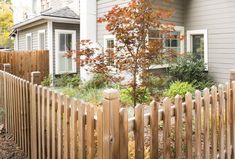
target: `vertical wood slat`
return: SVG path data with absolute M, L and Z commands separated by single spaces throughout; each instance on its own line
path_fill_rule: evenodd
M 44 86 L 42 89 L 42 114 L 41 112 L 42 127 L 41 131 L 42 137 L 42 159 L 46 159 L 47 158 L 46 155 L 46 132 L 47 134 L 46 129 L 46 100 L 47 90 Z
M 224 91 L 224 87 L 223 85 L 219 85 L 219 155 L 220 159 L 224 159 L 225 158 L 224 149 L 225 144 L 224 141 L 225 143 L 224 139 L 225 141 L 224 134 L 225 136 L 224 131 L 224 110 L 225 106 Z
M 56 158 L 57 152 L 56 153 L 57 149 L 57 136 L 56 132 L 57 128 L 56 116 L 57 116 L 56 104 L 57 94 L 54 92 L 52 92 L 52 96 L 51 101 L 52 99 L 51 114 L 51 128 L 52 126 L 51 130 L 51 132 L 52 130 L 51 135 L 52 133 L 51 138 L 52 152 L 51 157 L 52 155 L 52 159 L 56 159 L 57 157 Z
M 170 127 L 171 123 L 171 103 L 169 98 L 165 98 L 163 101 L 164 113 L 164 118 L 163 122 L 164 120 L 163 129 L 163 143 L 164 141 L 163 146 L 164 146 L 163 149 L 164 153 L 163 151 L 164 158 L 171 158 L 171 152 L 170 154 L 171 148 L 171 138 L 170 140 L 171 132 L 171 128 L 170 130 L 171 126 Z
M 120 135 L 120 153 L 119 151 L 120 157 L 122 159 L 128 159 L 128 111 L 129 110 L 121 108 L 123 109 L 120 110 L 120 120 L 119 124 L 120 123 L 119 127 Z
M 87 107 L 87 134 L 86 132 L 87 139 L 86 137 L 87 143 L 87 158 L 89 159 L 93 159 L 94 157 L 94 107 L 90 105 L 85 106 Z
M 202 112 L 201 107 L 202 104 L 201 99 L 201 93 L 200 91 L 196 91 L 195 94 L 195 106 L 196 104 L 195 113 L 195 139 L 196 137 L 195 142 L 195 148 L 196 158 L 199 159 L 201 158 L 201 110 Z
M 232 132 L 231 136 L 232 134 L 231 138 L 232 136 L 232 142 L 231 140 L 232 144 L 232 156 L 234 159 L 235 155 L 235 114 L 234 116 L 235 112 L 235 81 L 233 81 L 232 84 L 232 108 L 231 106 L 232 110 L 233 111 L 231 111 L 233 115 L 232 116 Z
M 97 125 L 96 129 L 97 133 L 97 143 L 98 141 L 97 146 L 97 157 L 98 159 L 102 159 L 103 157 L 103 111 L 100 109 L 98 109 L 97 112 Z
M 141 105 L 139 105 L 135 107 L 135 129 L 134 133 L 135 137 L 135 158 L 137 159 L 144 158 L 144 107 Z
M 37 96 L 38 100 L 37 103 L 37 111 L 38 115 L 37 113 L 38 123 L 38 158 L 41 159 L 42 157 L 42 121 L 43 123 L 42 116 L 42 108 L 41 108 L 43 100 L 42 97 L 42 86 L 39 86 L 37 90 Z
M 186 144 L 187 148 L 186 157 L 187 159 L 191 159 L 192 157 L 192 95 L 191 93 L 187 93 L 185 97 L 186 103 Z
M 150 150 L 151 159 L 158 159 L 158 126 L 159 128 L 158 121 L 158 105 L 156 101 L 154 101 L 150 104 L 151 108 L 150 122 L 151 132 L 151 146 Z
M 77 100 L 73 99 L 71 102 L 71 128 L 70 135 L 71 139 L 70 150 L 70 158 L 72 159 L 76 159 L 77 157 L 77 119 L 76 115 L 77 111 Z
M 63 158 L 62 153 L 63 142 L 62 135 L 63 130 L 62 126 L 63 128 L 62 115 L 62 108 L 64 96 L 61 94 L 60 93 L 57 97 L 58 101 L 57 116 L 57 133 L 58 141 L 57 145 L 58 143 L 57 148 L 57 157 L 58 159 L 62 159 Z
M 211 143 L 212 147 L 212 158 L 217 158 L 217 108 L 218 110 L 217 105 L 218 107 L 217 102 L 217 87 L 213 86 L 211 89 L 212 101 L 211 108 L 212 106 L 211 110 L 212 118 L 212 141 Z
M 78 158 L 79 158 L 83 159 L 85 156 L 85 107 L 84 109 L 85 105 L 82 103 L 79 102 L 77 103 L 78 107 Z
M 70 100 L 67 95 L 64 99 L 64 111 L 63 126 L 63 140 L 64 148 L 63 146 L 64 150 L 63 149 L 64 156 L 63 154 L 64 158 L 63 156 L 64 159 L 69 159 L 69 151 L 70 137 L 69 130 L 70 132 L 70 128 L 69 124 L 70 126 L 69 116 L 70 118 L 69 113 Z
M 210 149 L 209 148 L 210 144 L 209 139 L 209 126 L 210 128 L 208 117 L 210 118 L 209 108 L 210 104 L 210 97 L 209 90 L 207 87 L 206 90 L 205 88 L 203 92 L 204 96 L 204 158 L 209 158 Z
M 175 146 L 176 148 L 176 159 L 181 159 L 182 157 L 182 137 L 181 133 L 182 129 L 182 99 L 178 94 L 175 98 L 176 114 L 175 120 L 176 122 L 175 130 L 176 136 Z
M 231 111 L 231 100 L 230 83 L 226 83 L 226 102 L 225 113 L 226 119 L 225 117 L 226 121 L 226 158 L 229 159 L 231 158 L 231 135 L 230 137 L 231 129 L 231 115 L 230 117 Z
M 47 98 L 46 96 L 47 101 L 46 106 L 46 135 L 47 145 L 46 143 L 47 147 L 47 158 L 51 158 L 52 156 L 51 149 L 52 151 L 52 147 L 51 140 L 52 142 L 51 135 L 51 119 L 52 121 L 51 112 L 51 102 L 50 104 L 52 92 L 49 89 L 47 92 Z

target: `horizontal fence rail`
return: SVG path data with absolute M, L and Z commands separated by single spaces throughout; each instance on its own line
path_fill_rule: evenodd
M 30 76 L 31 72 L 36 71 L 40 71 L 41 75 L 41 80 L 49 75 L 49 52 L 47 51 L 18 51 L 4 52 L 0 51 L 0 70 L 1 70 L 5 69 L 3 67 L 4 64 L 10 64 L 9 69 L 11 73 L 28 81 L 32 80 L 30 78 Z M 9 72 L 8 69 L 7 72 Z
M 33 159 L 41 159 L 45 158 L 56 159 L 68 158 L 109 159 L 124 159 L 133 158 L 138 159 L 179 158 L 202 158 L 206 159 L 211 158 L 215 159 L 220 158 L 234 158 L 235 132 L 235 82 L 204 89 L 202 92 L 196 91 L 193 95 L 189 93 L 183 98 L 176 95 L 174 101 L 166 97 L 162 103 L 151 102 L 150 106 L 138 105 L 134 110 L 134 117 L 128 119 L 128 109 L 120 106 L 118 90 L 106 90 L 104 93 L 104 98 L 102 106 L 98 107 L 64 95 L 53 91 L 48 88 L 39 85 L 35 85 L 8 73 L 0 71 L 0 90 L 4 97 L 3 102 L 6 110 L 5 117 L 5 123 L 6 131 L 14 136 L 15 141 L 19 146 L 23 150 Z

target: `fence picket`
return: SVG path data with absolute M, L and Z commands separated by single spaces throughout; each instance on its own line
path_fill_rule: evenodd
M 94 157 L 94 107 L 90 105 L 85 106 L 87 107 L 87 134 L 86 132 L 87 139 L 86 137 L 87 143 L 87 158 L 89 159 L 93 159 Z
M 126 109 L 121 109 L 120 112 L 120 123 L 119 127 L 120 135 L 120 159 L 128 159 L 128 110 Z
M 171 105 L 170 100 L 169 98 L 165 98 L 163 101 L 164 113 L 164 118 L 163 122 L 164 120 L 163 129 L 163 135 L 164 149 L 163 147 L 164 151 L 164 158 L 171 158 L 171 152 L 170 154 L 171 144 L 171 138 L 170 140 L 171 133 L 171 129 L 170 131 L 171 125 L 170 127 L 171 123 Z
M 176 115 L 175 119 L 176 123 L 175 129 L 176 137 L 175 148 L 176 146 L 176 159 L 181 159 L 182 157 L 182 133 L 181 135 L 182 127 L 182 99 L 178 94 L 175 98 Z
M 97 133 L 97 143 L 98 141 L 97 146 L 97 157 L 98 159 L 102 159 L 103 157 L 103 111 L 100 109 L 98 109 L 97 114 L 97 125 L 96 129 Z
M 231 111 L 231 100 L 230 83 L 226 83 L 226 102 L 225 113 L 226 119 L 225 117 L 226 121 L 226 158 L 229 159 L 231 158 L 231 139 L 230 135 L 231 131 L 231 115 L 230 117 Z
M 151 128 L 151 149 L 150 156 L 151 154 L 151 159 L 157 159 L 158 157 L 158 126 L 159 128 L 158 121 L 158 105 L 156 101 L 154 101 L 150 104 L 151 108 L 150 124 Z
M 225 140 L 224 135 L 224 110 L 225 106 L 224 93 L 224 87 L 223 85 L 219 85 L 219 155 L 220 159 L 224 159 L 225 158 L 224 149 L 224 138 Z
M 212 143 L 211 141 L 212 147 L 212 158 L 214 158 L 212 159 L 217 158 L 217 111 L 218 113 L 217 108 L 218 110 L 217 105 L 218 107 L 217 102 L 217 87 L 213 86 L 211 89 L 212 101 L 211 107 L 212 107 L 211 111 L 212 117 Z
M 135 135 L 134 133 L 135 137 L 135 158 L 137 159 L 144 158 L 144 107 L 141 105 L 139 105 L 135 107 Z
M 209 131 L 210 127 L 209 123 L 210 125 L 208 118 L 210 118 L 209 108 L 210 104 L 209 90 L 207 87 L 206 90 L 205 88 L 203 92 L 204 96 L 204 158 L 209 158 L 210 149 L 209 148 L 210 144 L 209 139 Z
M 192 95 L 191 93 L 187 93 L 185 97 L 186 103 L 186 140 L 187 150 L 186 157 L 187 159 L 191 159 L 192 157 Z

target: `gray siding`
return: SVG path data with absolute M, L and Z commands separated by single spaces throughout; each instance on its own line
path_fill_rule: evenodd
M 55 56 L 56 51 L 55 53 L 55 31 L 56 29 L 65 30 L 76 30 L 76 40 L 77 46 L 76 44 L 77 49 L 76 47 L 77 51 L 79 49 L 80 35 L 80 26 L 79 24 L 75 24 L 59 23 L 53 23 L 53 40 L 54 38 L 53 43 L 53 64 L 54 64 L 53 68 L 53 72 L 57 71 L 55 69 L 56 65 Z M 79 72 L 79 68 L 77 68 L 78 73 Z
M 170 20 L 172 22 L 179 26 L 184 26 L 184 2 L 181 0 L 174 0 L 173 3 L 166 3 L 162 1 L 164 0 L 154 0 L 154 3 L 161 6 L 173 9 L 175 14 L 174 15 Z M 110 10 L 116 5 L 124 6 L 125 5 L 129 2 L 131 1 L 129 0 L 99 0 L 97 3 L 97 17 L 101 17 Z M 98 43 L 102 46 L 104 45 L 104 36 L 110 34 L 105 28 L 105 24 L 97 24 L 97 39 Z
M 41 30 L 45 30 L 45 35 L 46 43 L 45 41 L 46 46 L 46 50 L 48 48 L 47 39 L 47 24 L 45 23 L 46 24 L 37 25 L 39 26 L 34 26 L 34 27 L 19 31 L 19 42 L 18 40 L 19 45 L 17 46 L 19 46 L 19 50 L 26 50 L 26 34 L 31 33 L 32 33 L 32 47 L 33 45 L 32 49 L 34 50 L 38 50 L 38 31 Z
M 209 72 L 212 77 L 218 82 L 224 82 L 228 80 L 229 76 L 229 72 L 231 69 L 235 69 L 235 9 L 234 11 L 235 4 L 235 0 L 189 0 L 186 5 L 185 24 L 185 30 L 193 30 L 208 29 L 208 46 L 209 58 L 208 56 L 209 62 Z

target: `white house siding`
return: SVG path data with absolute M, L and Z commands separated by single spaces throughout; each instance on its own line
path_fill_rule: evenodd
M 46 46 L 45 44 L 46 49 L 48 48 L 47 39 L 47 24 L 45 24 L 47 23 L 36 26 L 33 27 L 28 29 L 22 30 L 18 32 L 19 40 L 18 39 L 19 44 L 18 47 L 19 45 L 19 50 L 26 50 L 26 34 L 31 33 L 32 33 L 32 47 L 33 45 L 32 49 L 34 50 L 38 50 L 38 31 L 41 30 L 45 30 L 45 42 Z
M 174 16 L 170 19 L 168 20 L 174 23 L 179 26 L 184 26 L 184 1 L 182 0 L 175 0 L 171 3 L 166 3 L 162 1 L 164 0 L 152 0 L 154 4 L 159 5 L 164 7 L 165 6 L 174 10 Z M 130 0 L 98 0 L 97 3 L 97 17 L 101 17 L 110 10 L 116 5 L 118 5 L 122 6 L 127 5 Z M 100 45 L 103 46 L 104 40 L 104 36 L 111 34 L 105 29 L 105 25 L 104 23 L 102 24 L 97 24 L 97 40 Z
M 209 56 L 208 60 L 209 64 L 209 72 L 212 77 L 218 82 L 223 82 L 227 81 L 229 77 L 229 73 L 231 69 L 235 69 L 235 8 L 235 0 L 188 0 L 186 6 L 185 26 L 185 30 L 195 30 L 208 29 L 208 48 Z

